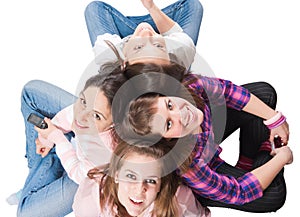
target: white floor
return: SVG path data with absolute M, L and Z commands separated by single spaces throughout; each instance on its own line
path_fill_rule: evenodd
M 20 93 L 23 86 L 27 81 L 34 79 L 40 79 L 48 81 L 74 93 L 81 74 L 92 59 L 93 55 L 83 15 L 84 9 L 89 0 L 73 1 L 69 0 L 59 1 L 18 0 L 14 1 L 1 1 L 0 6 L 0 55 L 1 59 L 0 70 L 2 77 L 0 86 L 2 95 L 1 106 L 1 131 L 2 148 L 0 154 L 1 179 L 0 192 L 0 216 L 16 216 L 16 206 L 8 206 L 4 199 L 11 193 L 21 188 L 27 174 L 26 162 L 24 158 L 25 147 L 24 128 L 20 108 Z M 259 216 L 294 217 L 296 213 L 299 191 L 297 179 L 299 170 L 299 147 L 298 143 L 299 121 L 297 86 L 299 82 L 296 78 L 300 72 L 299 61 L 300 43 L 298 1 L 294 0 L 281 1 L 277 0 L 225 0 L 202 0 L 204 14 L 197 47 L 199 53 L 206 61 L 216 76 L 228 79 L 238 84 L 256 81 L 266 81 L 272 84 L 278 91 L 278 110 L 282 111 L 287 116 L 290 127 L 290 145 L 294 152 L 294 163 L 286 167 L 285 174 L 288 191 L 286 205 L 276 213 L 264 214 L 253 214 L 227 209 L 211 208 L 212 216 Z M 124 1 L 110 0 L 109 2 L 128 15 L 145 13 L 139 0 L 133 0 Z M 230 162 L 235 162 L 239 136 L 235 135 L 223 144 L 224 151 L 222 155 Z M 160 6 L 164 6 L 176 0 L 156 1 Z M 127 6 L 130 1 L 137 7 Z

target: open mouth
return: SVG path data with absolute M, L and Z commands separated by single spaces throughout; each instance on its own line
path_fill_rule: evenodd
M 129 198 L 131 202 L 135 205 L 141 205 L 144 201 L 145 200 L 141 200 L 130 197 L 131 198 Z
M 80 129 L 84 129 L 89 128 L 87 126 L 83 125 L 79 122 L 76 120 L 74 121 L 77 128 L 78 127 Z
M 187 127 L 190 123 L 194 121 L 195 117 L 194 113 L 188 108 L 190 107 L 186 107 L 187 111 L 185 112 L 187 112 L 185 120 L 186 120 L 185 127 Z

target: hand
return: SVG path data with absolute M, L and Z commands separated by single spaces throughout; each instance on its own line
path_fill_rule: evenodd
M 58 129 L 51 121 L 50 119 L 45 117 L 44 119 L 48 126 L 49 127 L 45 129 L 41 129 L 35 126 L 34 128 L 39 134 L 41 136 L 46 139 L 48 138 L 48 137 L 53 131 Z
M 148 11 L 152 9 L 155 5 L 153 1 L 154 0 L 141 0 L 141 1 L 143 5 Z
M 293 161 L 293 154 L 290 148 L 291 147 L 286 146 L 282 146 L 282 147 L 274 149 L 275 150 L 272 150 L 270 154 L 273 156 L 277 156 L 281 155 L 286 165 L 287 164 L 291 164 Z
M 285 121 L 284 123 L 277 127 L 273 129 L 272 128 L 270 132 L 270 136 L 269 138 L 270 142 L 274 142 L 274 138 L 278 136 L 281 138 L 281 142 L 284 143 L 281 145 L 286 145 L 288 144 L 289 136 L 289 126 L 287 122 Z
M 48 146 L 43 144 L 39 138 L 37 138 L 35 142 L 36 144 L 36 153 L 42 156 L 43 158 L 48 155 L 48 154 L 51 149 L 52 148 Z

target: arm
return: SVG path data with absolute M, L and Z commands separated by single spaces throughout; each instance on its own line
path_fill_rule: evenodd
M 36 127 L 35 128 L 42 137 L 56 144 L 56 153 L 60 159 L 62 164 L 64 168 L 68 174 L 69 177 L 78 184 L 86 177 L 88 170 L 96 166 L 87 160 L 80 160 L 77 155 L 76 151 L 72 144 L 67 139 L 61 130 L 56 127 L 48 118 L 45 118 L 46 123 L 48 124 L 48 128 L 46 129 L 40 129 Z
M 266 120 L 270 119 L 271 118 L 276 115 L 276 111 L 271 108 L 268 106 L 258 98 L 255 95 L 251 94 L 250 99 L 243 109 L 242 110 L 249 113 L 253 114 Z M 285 121 L 284 123 L 277 127 L 271 130 L 270 137 L 270 141 L 274 143 L 274 139 L 275 135 L 279 135 L 281 138 L 283 143 L 287 144 L 289 137 L 289 127 L 287 122 Z
M 284 146 L 276 149 L 271 152 L 272 155 L 275 155 L 272 159 L 263 165 L 257 168 L 250 172 L 258 179 L 258 180 L 263 190 L 264 190 L 270 185 L 272 181 L 275 177 L 286 164 L 290 164 L 293 160 L 293 156 L 291 151 L 289 147 L 288 146 Z
M 175 24 L 175 22 L 165 14 L 157 7 L 153 1 L 154 0 L 141 0 L 144 6 L 148 11 L 150 15 L 154 21 L 160 33 L 162 34 L 170 30 Z
M 72 131 L 71 127 L 72 123 L 73 115 L 73 104 L 69 106 L 60 111 L 55 115 L 51 121 L 56 127 L 60 129 L 65 133 Z M 36 144 L 36 153 L 42 155 L 40 156 L 45 157 L 53 147 L 54 145 L 54 143 L 53 142 L 48 140 L 39 134 L 38 133 L 38 137 L 35 142 Z
M 196 154 L 189 170 L 185 173 L 181 175 L 185 183 L 196 193 L 204 197 L 230 204 L 234 204 L 241 205 L 257 199 L 263 196 L 263 190 L 267 188 L 282 168 L 287 164 L 291 163 L 293 159 L 292 153 L 288 146 L 284 146 L 271 152 L 274 157 L 266 163 L 250 172 L 248 172 L 238 178 L 232 177 L 234 176 L 220 174 L 206 164 L 205 165 L 201 155 Z
M 119 52 L 119 53 L 123 59 L 124 58 L 122 53 L 119 49 L 119 46 L 117 45 L 120 45 L 122 41 L 121 37 L 115 34 L 113 35 L 106 33 L 102 35 L 98 35 L 94 46 L 93 49 L 95 57 L 95 62 L 96 64 L 101 66 L 102 65 L 109 62 L 113 62 L 117 61 L 117 58 L 115 54 L 112 49 L 111 50 L 105 41 L 106 40 L 107 40 L 111 42 L 115 45 Z
M 193 88 L 203 91 L 199 93 L 205 92 L 207 93 L 210 103 L 214 105 L 220 105 L 226 102 L 226 106 L 233 109 L 240 110 L 250 113 L 259 117 L 263 119 L 268 119 L 272 117 L 276 114 L 276 111 L 271 108 L 262 101 L 257 97 L 249 92 L 246 88 L 235 84 L 230 81 L 222 79 L 206 77 L 202 77 L 201 79 L 198 79 L 197 83 L 195 83 Z M 272 143 L 276 134 L 281 137 L 283 143 L 287 143 L 289 136 L 289 128 L 287 122 L 285 122 L 277 127 L 271 130 L 269 139 Z
M 73 104 L 65 108 L 59 112 L 53 117 L 51 121 L 56 127 L 60 129 L 65 133 L 71 132 L 72 130 L 73 112 Z

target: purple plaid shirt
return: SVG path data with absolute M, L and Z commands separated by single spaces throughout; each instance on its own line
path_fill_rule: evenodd
M 210 107 L 213 105 L 220 105 L 226 102 L 226 106 L 240 111 L 248 102 L 250 98 L 250 92 L 246 89 L 240 86 L 236 85 L 229 81 L 217 78 L 209 77 L 201 77 L 192 74 L 187 77 L 185 81 L 192 81 L 195 79 L 189 86 L 196 94 L 204 100 L 205 104 L 203 111 L 204 117 L 203 123 L 201 125 L 203 132 L 197 135 L 197 141 L 192 153 L 193 155 L 193 161 L 188 171 L 182 175 L 183 181 L 198 195 L 210 199 L 232 204 L 243 204 L 254 200 L 261 197 L 263 193 L 260 184 L 256 177 L 249 172 L 238 178 L 226 175 L 218 174 L 216 170 L 224 161 L 219 156 L 222 150 L 219 144 L 215 144 L 214 139 L 214 134 L 212 128 L 211 111 Z

